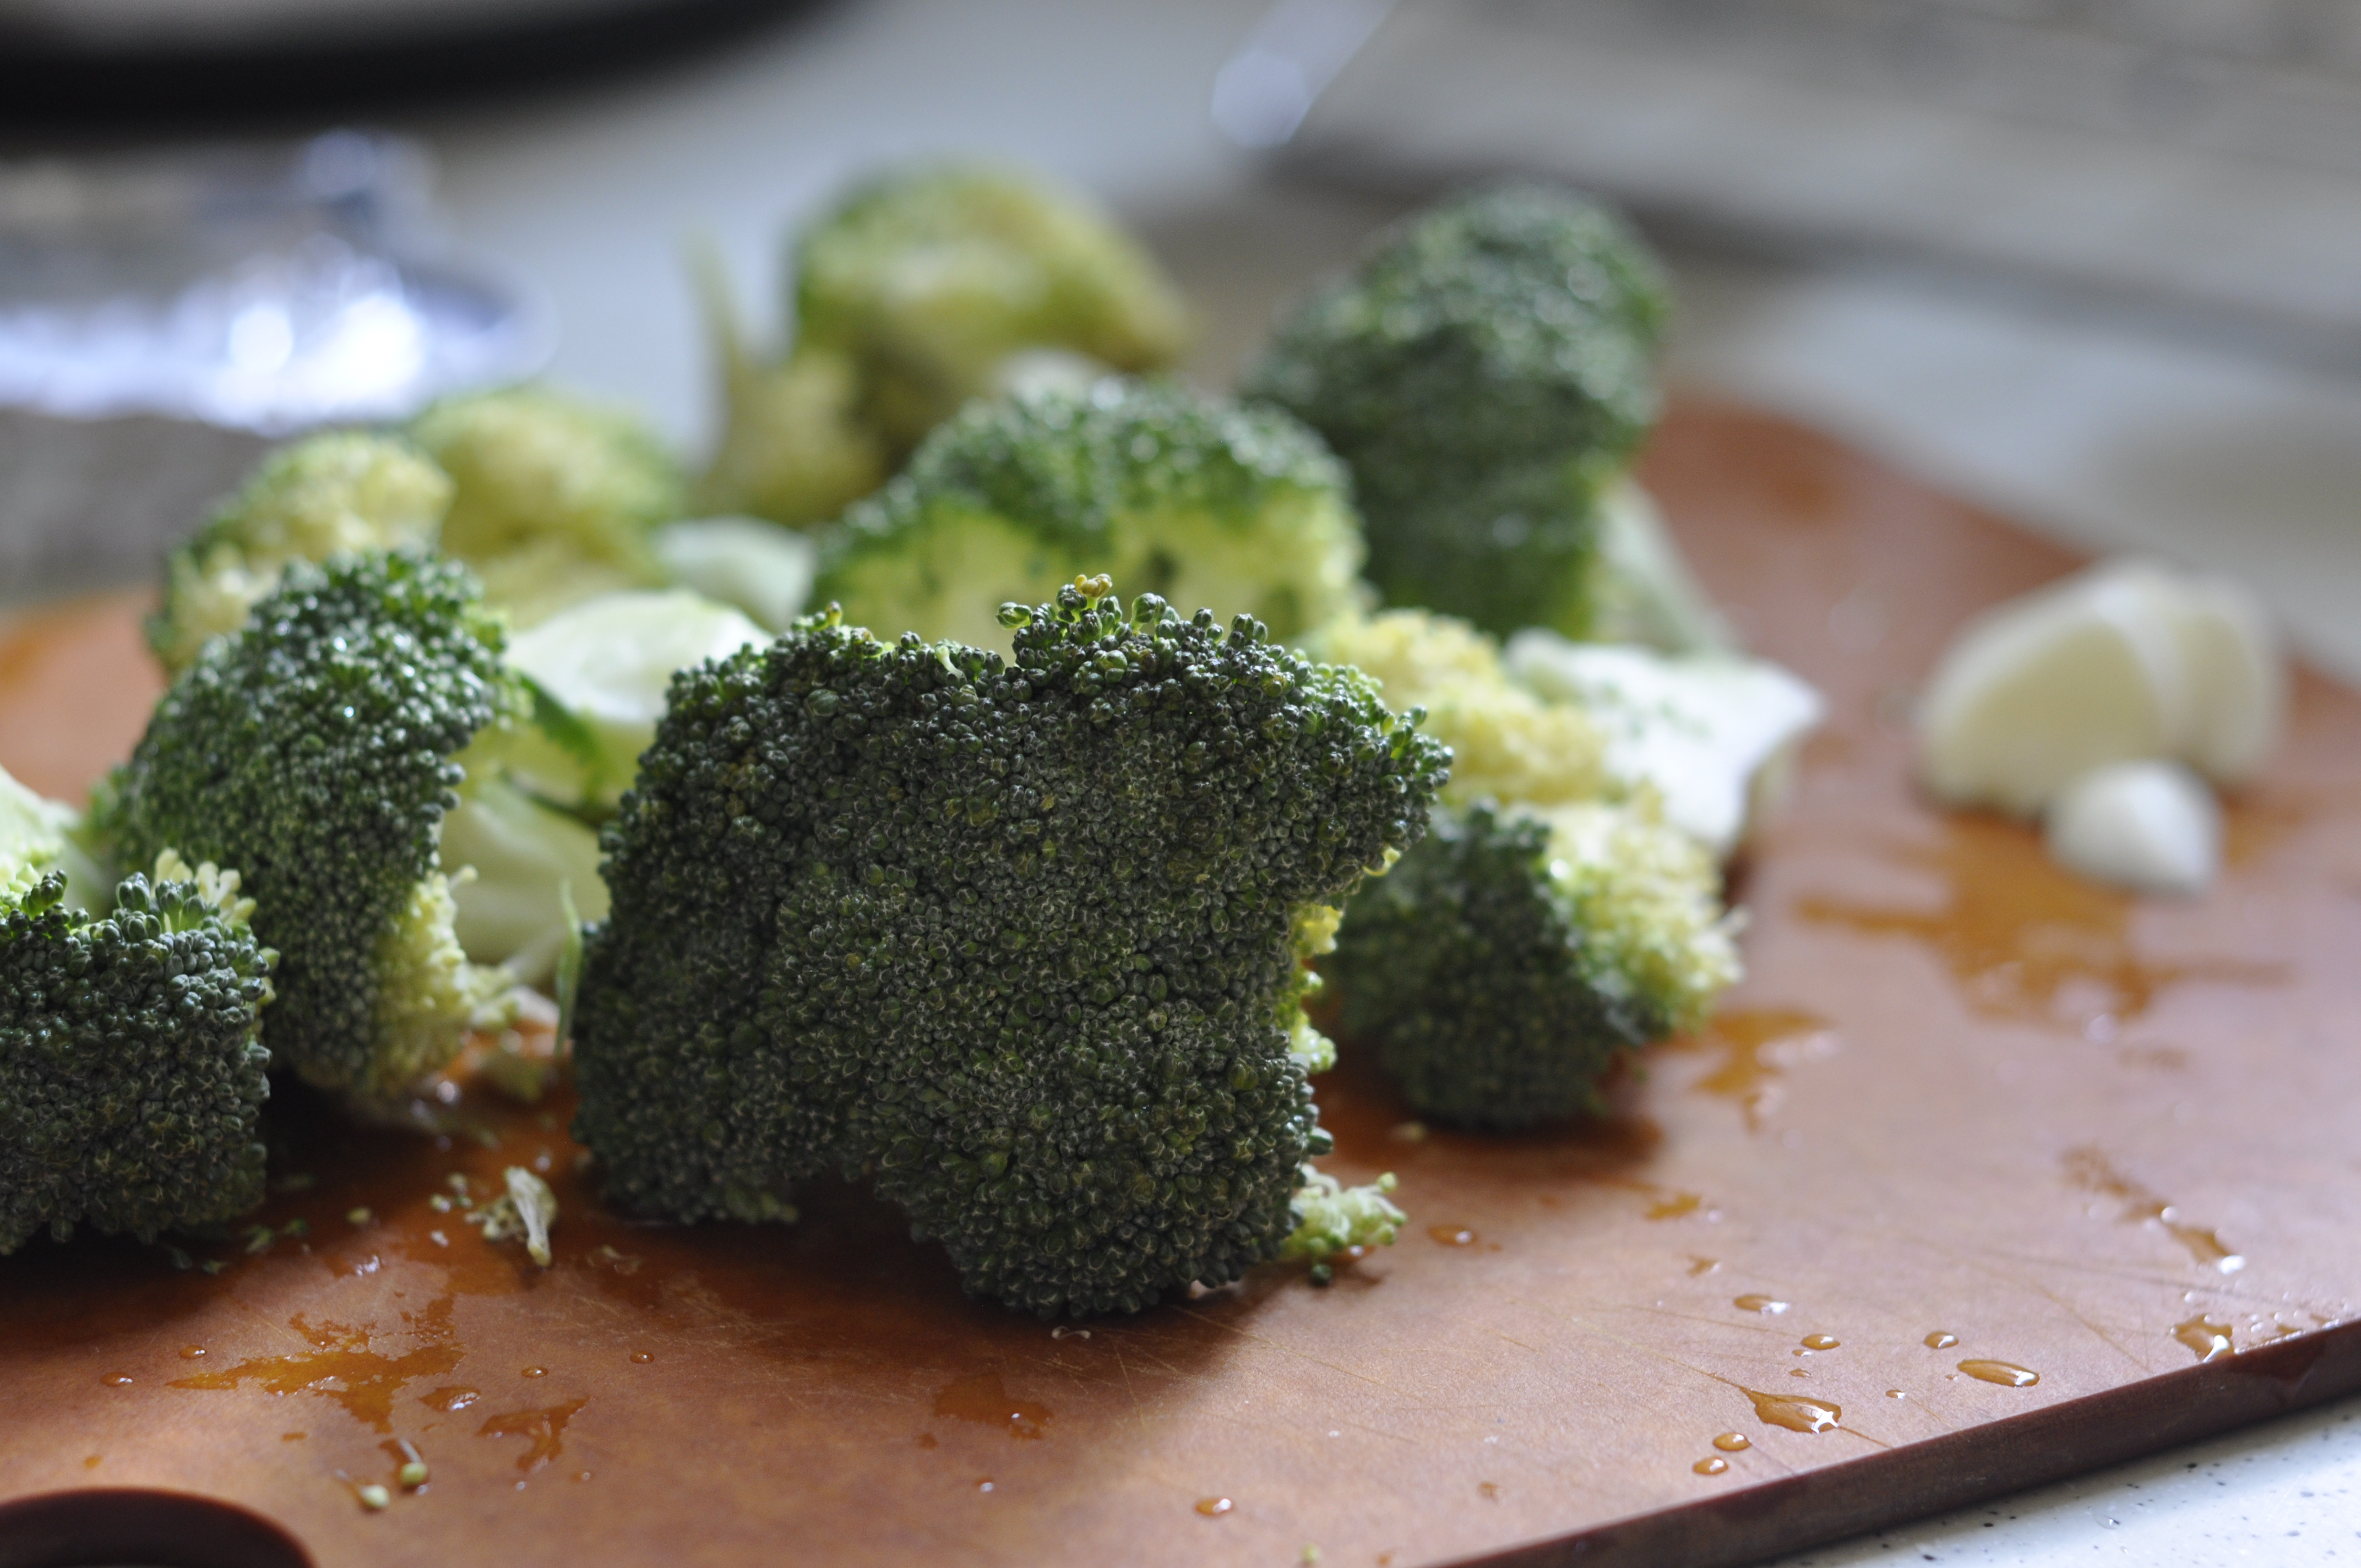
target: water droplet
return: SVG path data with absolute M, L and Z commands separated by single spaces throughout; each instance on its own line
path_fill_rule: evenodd
M 576 1472 L 572 1477 L 577 1483 L 588 1482 L 592 1479 L 592 1472 L 586 1470 Z
M 1696 1277 L 1711 1273 L 1719 1269 L 1720 1266 L 1719 1260 L 1690 1254 L 1690 1262 L 1689 1276 Z
M 1478 1239 L 1476 1232 L 1470 1228 L 1444 1224 L 1429 1226 L 1428 1233 L 1430 1237 L 1441 1245 L 1461 1247 L 1473 1245 Z
M 1732 1431 L 1720 1434 L 1712 1440 L 1713 1446 L 1725 1452 L 1739 1452 L 1751 1448 L 1751 1440 L 1741 1433 Z
M 530 1378 L 535 1378 L 546 1376 L 546 1368 L 535 1365 L 522 1368 L 520 1376 Z
M 2212 1320 L 2201 1314 L 2175 1326 L 2173 1337 L 2193 1352 L 2201 1362 L 2207 1362 L 2234 1350 L 2231 1325 Z
M 1767 1424 L 1799 1432 L 1816 1434 L 1835 1429 L 1840 1424 L 1841 1406 L 1805 1396 L 1773 1394 L 1743 1389 L 1753 1402 L 1758 1418 Z
M 994 1481 L 987 1478 L 978 1482 L 976 1488 L 980 1494 L 990 1494 L 995 1489 Z
M 1740 1310 L 1769 1315 L 1780 1314 L 1789 1310 L 1789 1303 L 1763 1294 L 1751 1293 L 1735 1298 L 1733 1304 Z
M 206 1354 L 204 1347 L 197 1345 L 188 1345 L 181 1348 L 179 1354 L 181 1359 L 193 1361 L 203 1357 Z
M 1891 1388 L 1885 1391 L 1885 1397 L 1896 1399 L 1902 1399 L 1907 1397 L 1904 1390 Z
M 1970 1376 L 1986 1382 L 2011 1387 L 2024 1387 L 2033 1386 L 2040 1380 L 2037 1372 L 2006 1362 L 1975 1359 L 1958 1363 L 1959 1370 Z
M 1201 1514 L 1209 1517 L 1218 1517 L 1232 1511 L 1234 1505 L 1231 1499 L 1224 1497 L 1210 1497 L 1198 1499 L 1194 1505 L 1195 1510 Z
M 1841 1342 L 1835 1336 L 1825 1333 L 1813 1333 L 1804 1337 L 1800 1343 L 1806 1349 L 1817 1352 L 1830 1350 L 1839 1347 Z
M 1938 1330 L 1931 1332 L 1925 1336 L 1924 1343 L 1927 1347 L 1938 1350 L 1951 1348 L 1960 1343 L 1958 1336 L 1949 1332 Z
M 1692 1467 L 1695 1473 L 1705 1475 L 1716 1475 L 1723 1474 L 1730 1468 L 1729 1462 L 1717 1456 L 1709 1456 L 1696 1462 Z
M 630 1358 L 631 1362 L 636 1365 L 646 1365 L 652 1363 L 654 1358 L 652 1353 L 644 1351 L 631 1353 Z
M 129 1375 L 116 1374 L 107 1376 L 101 1380 L 106 1385 L 118 1387 L 131 1386 L 136 1380 Z

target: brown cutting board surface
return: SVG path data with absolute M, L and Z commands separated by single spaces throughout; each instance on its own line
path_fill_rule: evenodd
M 1411 1227 L 1323 1289 L 1286 1267 L 1132 1318 L 1057 1328 L 964 1299 L 942 1257 L 857 1193 L 819 1188 L 796 1228 L 635 1228 L 605 1216 L 577 1170 L 562 1102 L 523 1111 L 467 1088 L 450 1136 L 357 1130 L 291 1091 L 268 1238 L 189 1248 L 212 1275 L 124 1242 L 37 1243 L 0 1266 L 0 1498 L 74 1486 L 160 1486 L 238 1500 L 286 1525 L 322 1563 L 1297 1563 L 1387 1568 L 1509 1552 L 1519 1561 L 1737 1562 L 2081 1468 L 2361 1384 L 2361 700 L 2315 677 L 2300 680 L 2292 736 L 2268 781 L 2233 804 L 2230 873 L 2202 901 L 2140 904 L 2062 877 L 2023 827 L 1932 813 L 1908 786 L 1907 696 L 1963 617 L 2069 568 L 2070 556 L 1785 422 L 1691 402 L 1655 440 L 1645 472 L 1701 574 L 1756 648 L 1819 684 L 1833 707 L 1789 807 L 1743 877 L 1750 975 L 1708 1035 L 1650 1052 L 1607 1118 L 1531 1137 L 1406 1136 L 1406 1111 L 1348 1058 L 1319 1092 L 1347 1180 L 1395 1170 Z M 77 788 L 134 738 L 151 691 L 125 600 L 71 607 L 0 635 L 0 760 L 53 792 Z M 481 1198 L 510 1162 L 547 1167 L 565 1206 L 547 1273 L 430 1202 L 461 1176 Z M 391 1479 L 408 1442 L 432 1464 L 431 1485 L 371 1515 L 353 1488 Z

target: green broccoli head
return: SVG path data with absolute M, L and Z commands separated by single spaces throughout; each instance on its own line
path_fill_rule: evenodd
M 810 527 L 835 517 L 846 505 L 881 485 L 891 472 L 893 455 L 884 438 L 867 424 L 861 411 L 862 380 L 859 367 L 846 353 L 807 346 L 778 365 L 758 363 L 733 339 L 724 344 L 724 430 L 720 443 L 697 489 L 697 504 L 703 512 L 744 514 L 795 527 Z
M 1098 578 L 1035 610 L 1007 606 L 1015 659 L 953 643 L 882 642 L 825 613 L 779 641 L 685 673 L 608 842 L 611 917 L 591 932 L 575 1017 L 581 1139 L 601 1160 L 609 1199 L 627 1211 L 686 1218 L 778 1214 L 791 1180 L 831 1168 L 869 1180 L 950 1251 L 970 1289 L 1042 1314 L 1138 1309 L 1188 1282 L 1221 1283 L 1279 1252 L 1302 1222 L 1358 1234 L 1380 1215 L 1297 1212 L 1304 1157 L 1325 1150 L 1304 1075 L 1325 1047 L 1301 1019 L 1305 959 L 1326 924 L 1316 916 L 1420 833 L 1446 761 L 1443 749 L 1388 713 L 1358 674 L 1306 663 L 1243 616 L 1223 636 L 1209 611 L 1184 621 L 1145 594 L 1126 612 Z
M 218 1223 L 251 1209 L 263 1199 L 264 1151 L 258 1131 L 269 1058 L 257 1036 L 275 955 L 254 938 L 236 874 L 206 864 L 193 871 L 169 850 L 157 859 L 154 880 L 135 873 L 112 889 L 111 909 L 96 916 L 66 907 L 66 876 L 38 850 L 0 869 L 0 1254 L 9 1253 L 44 1227 L 61 1239 L 80 1224 L 148 1239 L 166 1230 Z
M 455 758 L 477 733 L 522 702 L 501 658 L 503 630 L 466 568 L 439 559 L 399 554 L 344 557 L 324 568 L 296 563 L 238 634 L 213 641 L 161 699 L 130 760 L 109 776 L 93 799 L 93 828 L 118 864 L 146 864 L 165 848 L 238 869 L 257 903 L 255 934 L 283 955 L 264 1044 L 313 1083 L 368 1097 L 389 1097 L 450 1058 L 467 1030 L 507 987 L 507 976 L 469 965 L 452 933 L 453 903 L 438 858 L 438 833 L 464 774 Z
M 340 554 L 433 545 L 453 494 L 452 481 L 437 466 L 404 441 L 347 431 L 308 437 L 268 454 L 237 495 L 221 504 L 196 534 L 168 555 L 162 604 L 146 625 L 149 644 L 169 673 L 185 668 L 209 639 L 239 629 L 254 604 L 273 590 L 289 562 L 320 562 Z
M 1716 995 L 1740 974 L 1730 920 L 1719 909 L 1718 874 L 1708 854 L 1642 804 L 1568 806 L 1543 812 L 1484 804 L 1436 811 L 1430 835 L 1354 897 L 1323 971 L 1341 994 L 1340 1027 L 1347 1038 L 1373 1043 L 1389 1075 L 1421 1114 L 1463 1125 L 1515 1128 L 1593 1108 L 1598 1080 L 1620 1053 L 1701 1022 Z
M 508 609 L 516 625 L 532 625 L 566 606 L 606 591 L 657 585 L 664 577 L 652 548 L 651 530 L 685 513 L 685 478 L 658 437 L 632 416 L 536 386 L 448 398 L 425 410 L 410 426 L 409 435 L 449 474 L 456 488 L 441 532 L 441 548 L 476 569 L 489 599 Z
M 970 399 L 1002 390 L 1005 363 L 1027 350 L 1060 348 L 1124 372 L 1162 369 L 1175 361 L 1187 335 L 1187 312 L 1155 262 L 1127 235 L 1081 198 L 1026 174 L 997 169 L 954 166 L 900 171 L 859 186 L 800 240 L 794 261 L 798 351 L 833 350 L 862 368 L 865 417 L 905 453 Z
M 1496 185 L 1438 205 L 1378 239 L 1352 273 L 1316 294 L 1287 318 L 1246 380 L 1245 394 L 1284 406 L 1318 430 L 1350 466 L 1368 532 L 1371 576 L 1388 602 L 1444 609 L 1501 634 L 1526 624 L 1551 625 L 1577 637 L 1587 629 L 1599 492 L 1644 437 L 1659 410 L 1653 362 L 1669 314 L 1664 275 L 1639 238 L 1604 208 L 1543 185 Z
M 1048 392 L 971 407 L 924 443 L 903 475 L 852 510 L 823 543 L 814 602 L 839 601 L 852 622 L 983 645 L 1005 637 L 994 617 L 1002 601 L 1037 602 L 1080 573 L 1103 572 L 1178 602 L 1212 606 L 1218 615 L 1249 614 L 1286 638 L 1354 606 L 1362 548 L 1344 471 L 1310 432 L 1277 410 L 1244 409 L 1170 386 L 1108 378 L 1082 392 Z

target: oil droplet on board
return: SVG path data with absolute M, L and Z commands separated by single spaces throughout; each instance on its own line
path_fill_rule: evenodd
M 1805 1396 L 1772 1394 L 1742 1388 L 1753 1402 L 1758 1418 L 1767 1424 L 1806 1434 L 1817 1434 L 1836 1428 L 1840 1424 L 1841 1406 Z
M 1222 1497 L 1209 1497 L 1198 1499 L 1194 1505 L 1195 1511 L 1206 1517 L 1219 1517 L 1232 1511 L 1234 1505 L 1231 1499 Z
M 1751 1447 L 1751 1440 L 1741 1433 L 1732 1431 L 1720 1434 L 1712 1440 L 1713 1446 L 1725 1452 L 1741 1452 Z
M 537 1378 L 546 1376 L 546 1368 L 536 1365 L 523 1367 L 521 1371 L 520 1376 L 529 1378 Z
M 94 1470 L 103 1463 L 102 1455 L 93 1454 L 86 1457 L 82 1462 L 83 1467 L 87 1470 Z
M 2032 1370 L 2002 1361 L 1975 1359 L 1963 1361 L 1958 1365 L 1960 1371 L 1975 1379 L 2010 1387 L 2026 1387 L 2039 1382 L 2039 1375 Z
M 1018 1439 L 1041 1439 L 1053 1413 L 1047 1407 L 1036 1402 L 1012 1398 L 1005 1390 L 999 1373 L 979 1373 L 950 1384 L 939 1392 L 933 1408 L 936 1415 L 995 1427 Z
M 1770 1008 L 1730 1012 L 1716 1017 L 1706 1031 L 1693 1038 L 1697 1046 L 1722 1050 L 1722 1062 L 1694 1082 L 1694 1089 L 1738 1102 L 1749 1131 L 1759 1131 L 1763 1116 L 1777 1107 L 1783 1093 L 1782 1079 L 1789 1068 L 1835 1053 L 1836 1041 L 1826 1018 L 1794 1009 Z
M 298 1431 L 281 1433 L 281 1442 L 289 1442 L 305 1441 L 309 1433 Z
M 1664 1221 L 1680 1218 L 1698 1212 L 1704 1204 L 1702 1195 L 1691 1192 L 1675 1192 L 1657 1198 L 1644 1212 L 1644 1218 L 1651 1221 Z
M 630 1359 L 633 1365 L 646 1365 L 652 1363 L 654 1358 L 652 1353 L 644 1351 L 631 1353 Z
M 120 1387 L 133 1385 L 135 1380 L 130 1375 L 115 1374 L 104 1376 L 102 1380 L 107 1386 Z
M 1461 1247 L 1473 1245 L 1478 1238 L 1476 1232 L 1470 1228 L 1443 1224 L 1429 1226 L 1428 1233 L 1432 1239 L 1442 1245 Z
M 181 1348 L 179 1354 L 181 1359 L 192 1361 L 203 1358 L 206 1354 L 204 1347 L 198 1345 L 188 1345 Z
M 1500 1494 L 1500 1488 L 1496 1483 L 1487 1481 L 1479 1483 L 1478 1488 L 1480 1495 L 1488 1500 L 1497 1500 Z
M 1939 1350 L 1956 1346 L 1960 1342 L 1957 1335 L 1939 1330 L 1927 1333 L 1923 1342 L 1927 1347 Z
M 1696 1474 L 1706 1475 L 1716 1475 L 1723 1474 L 1730 1469 L 1729 1461 L 1716 1456 L 1709 1456 L 1697 1461 L 1691 1467 Z
M 484 1437 L 524 1437 L 530 1440 L 530 1448 L 517 1462 L 517 1469 L 529 1474 L 547 1464 L 562 1452 L 566 1426 L 588 1402 L 585 1397 L 557 1406 L 490 1416 L 478 1430 L 478 1435 Z
M 2076 1187 L 2122 1202 L 2120 1223 L 2135 1225 L 2155 1224 L 2180 1245 L 2194 1261 L 2225 1274 L 2242 1271 L 2247 1261 L 2222 1241 L 2214 1230 L 2187 1223 L 2174 1204 L 2117 1170 L 2100 1149 L 2085 1146 L 2069 1151 L 2064 1159 L 2067 1179 Z
M 1789 1303 L 1763 1294 L 1752 1293 L 1736 1297 L 1733 1303 L 1739 1310 L 1769 1315 L 1780 1314 L 1789 1310 Z
M 1805 1336 L 1800 1342 L 1803 1347 L 1808 1350 L 1817 1352 L 1839 1348 L 1841 1343 L 1836 1336 L 1825 1333 L 1814 1333 Z
M 1691 1277 L 1703 1276 L 1718 1270 L 1720 1265 L 1719 1260 L 1690 1254 L 1690 1266 L 1688 1272 Z
M 2227 1323 L 2212 1321 L 2202 1314 L 2175 1326 L 2173 1337 L 2195 1353 L 2200 1362 L 2208 1362 L 2233 1350 L 2232 1328 Z
M 586 1470 L 575 1472 L 572 1479 L 578 1483 L 587 1483 L 592 1479 L 592 1472 Z

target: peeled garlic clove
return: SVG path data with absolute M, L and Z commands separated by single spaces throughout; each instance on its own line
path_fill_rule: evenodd
M 2022 816 L 2035 813 L 2069 781 L 2109 762 L 2176 753 L 2192 725 L 2191 696 L 2169 580 L 2152 565 L 2126 563 L 2098 567 L 1997 608 L 1969 626 L 1947 652 L 1927 691 L 1919 714 L 1922 776 L 1934 794 L 1954 805 L 1987 805 Z
M 2192 696 L 2190 731 L 2180 754 L 2217 784 L 2234 784 L 2253 777 L 2276 747 L 2284 727 L 2288 685 L 2280 642 L 2271 619 L 2253 595 L 2241 586 L 2219 577 L 2191 576 L 2180 581 L 2176 630 Z
M 2188 895 L 2203 892 L 2219 873 L 2222 826 L 2219 806 L 2206 784 L 2187 768 L 2170 762 L 2141 761 L 2108 764 L 2080 776 L 2056 796 L 2046 814 L 2046 839 L 2050 856 L 2062 866 L 2089 879 L 2141 893 Z

